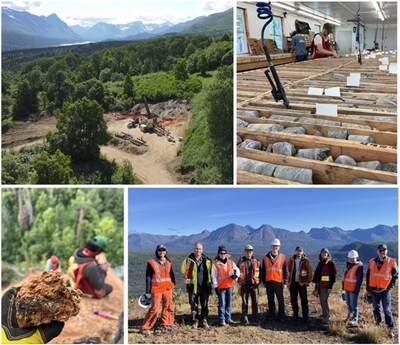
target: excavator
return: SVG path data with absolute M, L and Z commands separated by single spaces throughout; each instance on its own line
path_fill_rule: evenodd
M 146 109 L 147 117 L 143 117 L 139 119 L 139 127 L 142 132 L 147 133 L 153 133 L 158 124 L 158 118 L 159 116 L 151 112 L 150 111 L 145 95 L 142 95 L 142 101 L 144 104 Z

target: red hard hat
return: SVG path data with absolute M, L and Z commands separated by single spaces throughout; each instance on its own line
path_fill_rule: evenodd
M 52 256 L 51 256 L 50 260 L 52 264 L 54 264 L 58 263 L 58 258 L 54 255 Z

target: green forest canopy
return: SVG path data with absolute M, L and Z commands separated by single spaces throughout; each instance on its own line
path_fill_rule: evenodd
M 44 269 L 46 261 L 51 255 L 56 255 L 60 261 L 64 272 L 66 271 L 68 258 L 72 255 L 75 249 L 83 247 L 88 241 L 96 235 L 103 235 L 108 239 L 107 260 L 114 266 L 124 265 L 124 235 L 123 189 L 112 189 L 102 188 L 95 189 L 59 188 L 37 189 L 3 188 L 2 193 L 2 259 L 3 265 L 8 264 L 18 271 L 23 272 L 30 268 Z

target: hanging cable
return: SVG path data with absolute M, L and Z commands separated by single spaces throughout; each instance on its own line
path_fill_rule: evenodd
M 359 2 L 359 6 L 358 10 L 356 14 L 356 41 L 358 44 L 358 61 L 361 66 L 362 64 L 361 53 L 361 49 L 360 32 L 360 12 L 361 2 Z
M 262 20 L 266 20 L 266 22 L 263 26 L 261 32 L 261 36 L 262 44 L 266 58 L 269 64 L 268 69 L 264 72 L 272 88 L 271 92 L 276 102 L 282 100 L 286 108 L 289 108 L 289 102 L 287 98 L 282 84 L 280 80 L 275 67 L 273 63 L 264 39 L 265 31 L 267 27 L 273 20 L 273 15 L 271 7 L 271 2 L 267 3 L 263 2 L 256 2 L 257 14 L 258 18 Z M 269 74 L 270 70 L 274 80 L 274 82 Z

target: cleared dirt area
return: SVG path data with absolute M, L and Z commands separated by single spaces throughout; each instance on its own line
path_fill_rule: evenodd
M 160 116 L 160 120 L 164 123 L 164 127 L 171 135 L 176 142 L 168 141 L 166 136 L 159 136 L 154 133 L 144 133 L 138 128 L 127 129 L 127 125 L 131 120 L 117 120 L 110 114 L 104 115 L 108 125 L 108 130 L 112 135 L 126 133 L 135 138 L 142 139 L 147 143 L 142 146 L 137 146 L 125 140 L 117 138 L 113 144 L 101 147 L 101 153 L 106 156 L 108 160 L 115 160 L 119 165 L 125 160 L 130 162 L 136 175 L 146 184 L 177 184 L 184 183 L 182 177 L 177 171 L 180 161 L 177 155 L 181 143 L 178 139 L 183 137 L 191 119 L 190 108 L 186 101 L 169 101 L 153 105 L 149 105 L 150 111 Z M 56 132 L 56 118 L 47 115 L 24 122 L 16 121 L 10 129 L 2 135 L 2 148 L 18 150 L 23 147 L 43 142 L 43 138 L 51 131 Z M 134 107 L 134 112 L 146 113 L 144 105 L 140 103 Z

